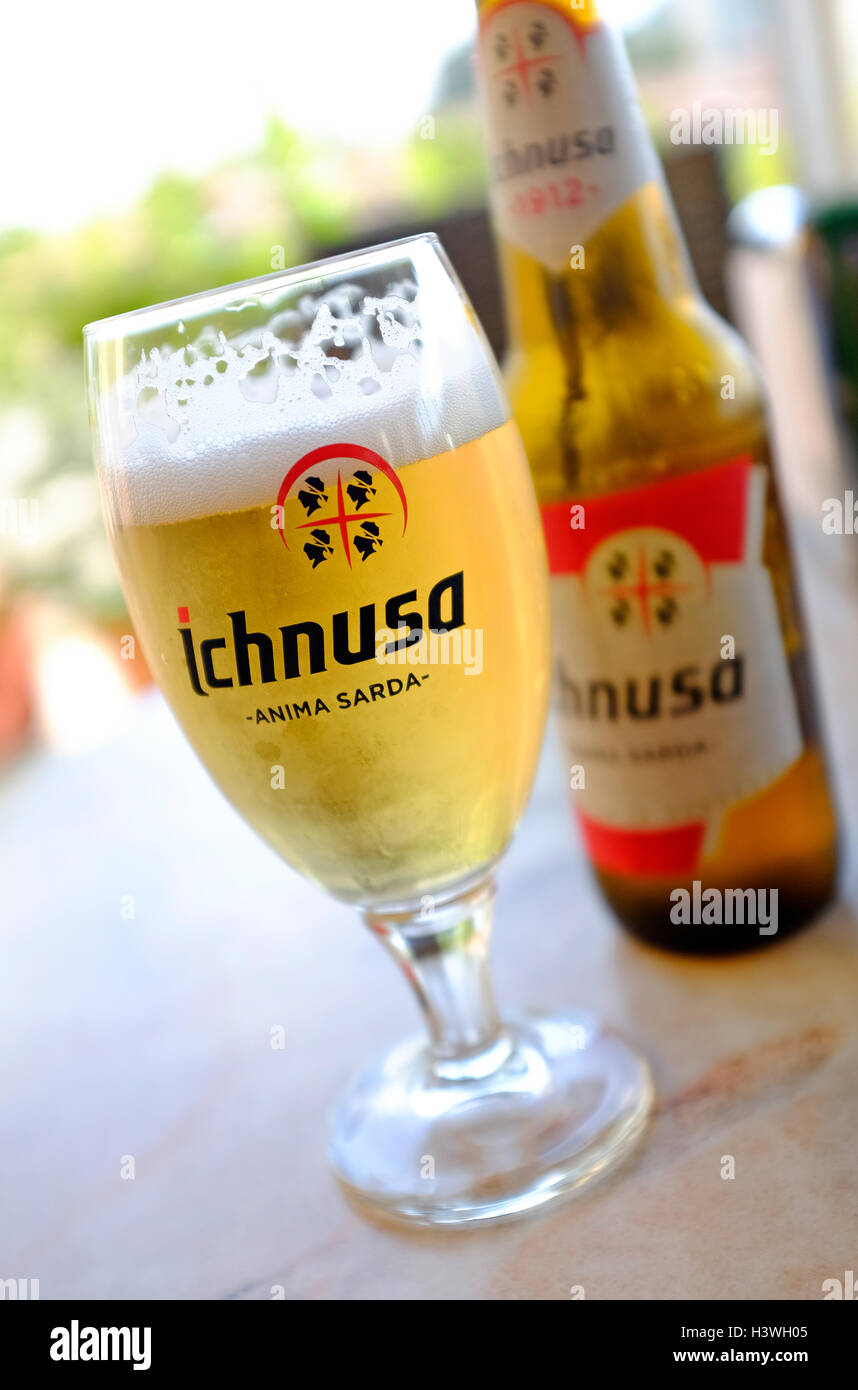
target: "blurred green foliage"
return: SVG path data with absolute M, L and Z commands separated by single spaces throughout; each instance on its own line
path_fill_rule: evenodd
M 386 227 L 427 224 L 433 217 L 481 202 L 485 192 L 484 153 L 474 108 L 452 88 L 436 106 L 430 124 L 422 123 L 398 149 L 371 151 L 309 143 L 277 119 L 270 120 L 258 149 L 197 179 L 165 171 L 128 214 L 99 220 L 60 237 L 15 229 L 0 236 L 0 496 L 39 499 L 43 538 L 37 547 L 7 546 L 2 577 L 14 586 L 52 591 L 78 606 L 106 613 L 121 612 L 121 600 L 106 547 L 92 467 L 83 393 L 81 330 L 86 322 L 268 273 L 273 265 L 295 265 L 347 244 L 385 240 Z

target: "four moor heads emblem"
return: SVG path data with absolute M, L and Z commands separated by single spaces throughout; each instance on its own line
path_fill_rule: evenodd
M 300 549 L 313 569 L 343 556 L 349 569 L 365 563 L 383 547 L 405 534 L 408 517 L 407 498 L 399 475 L 382 456 L 363 446 L 347 443 L 324 446 L 306 453 L 286 474 L 277 496 L 276 524 L 287 550 Z

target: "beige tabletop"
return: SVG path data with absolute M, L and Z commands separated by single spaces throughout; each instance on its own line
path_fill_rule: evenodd
M 639 946 L 617 931 L 591 884 L 564 805 L 560 754 L 549 740 L 533 799 L 501 875 L 494 958 L 501 1002 L 529 1005 L 584 1004 L 624 1031 L 651 1057 L 659 1094 L 659 1114 L 636 1161 L 591 1193 L 518 1223 L 470 1233 L 407 1233 L 369 1224 L 345 1204 L 325 1164 L 326 1114 L 351 1071 L 417 1023 L 415 1007 L 394 967 L 349 911 L 308 886 L 280 863 L 215 792 L 157 695 L 142 698 L 122 735 L 82 758 L 38 755 L 18 765 L 0 790 L 0 1009 L 4 1041 L 0 1082 L 0 1278 L 38 1279 L 40 1297 L 370 1299 L 565 1299 L 582 1287 L 586 1298 L 820 1298 L 822 1281 L 858 1269 L 858 932 L 850 848 L 858 813 L 855 653 L 858 648 L 858 537 L 824 537 L 812 516 L 798 529 L 845 833 L 844 899 L 811 931 L 750 957 L 717 961 L 677 959 Z M 285 1029 L 285 1047 L 270 1046 L 275 1026 Z M 735 1160 L 735 1178 L 721 1177 L 726 1155 Z

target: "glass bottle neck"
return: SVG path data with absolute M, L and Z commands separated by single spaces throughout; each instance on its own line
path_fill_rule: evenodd
M 584 27 L 600 22 L 599 7 L 595 0 L 538 0 L 543 4 L 554 8 L 564 15 L 572 17 L 576 23 Z M 486 15 L 509 4 L 511 0 L 476 0 L 477 11 L 481 17 Z
M 633 322 L 659 318 L 677 302 L 699 294 L 657 154 L 640 109 L 636 85 L 620 37 L 602 24 L 591 0 L 536 0 L 521 6 L 514 0 L 484 0 L 479 4 L 481 88 L 486 112 L 496 231 L 505 286 L 510 340 L 516 346 L 553 337 L 571 321 L 600 333 L 627 319 Z
M 555 273 L 505 239 L 499 242 L 500 264 L 505 296 L 509 344 L 519 346 L 552 338 L 572 320 L 586 336 L 588 330 L 598 335 L 627 323 L 655 322 L 682 302 L 700 295 L 672 203 L 661 178 L 640 191 L 581 247 L 577 266 Z

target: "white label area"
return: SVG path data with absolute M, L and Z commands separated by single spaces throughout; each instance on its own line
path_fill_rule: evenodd
M 487 128 L 494 217 L 499 234 L 556 272 L 568 266 L 572 247 L 583 243 L 635 190 L 661 173 L 643 120 L 631 70 L 619 38 L 602 25 L 581 26 L 570 8 L 569 16 L 533 0 L 516 0 L 491 12 L 480 24 L 479 66 Z
M 603 535 L 573 572 L 555 573 L 552 580 L 553 617 L 561 715 L 571 764 L 583 768 L 585 784 L 573 793 L 576 806 L 590 819 L 605 826 L 644 831 L 702 822 L 710 845 L 728 808 L 766 788 L 801 755 L 802 739 L 770 575 L 760 557 L 766 472 L 756 465 L 747 470 L 743 540 L 732 562 L 712 562 L 693 542 L 668 515 L 660 524 L 627 525 Z M 650 491 L 625 495 L 626 508 Z

